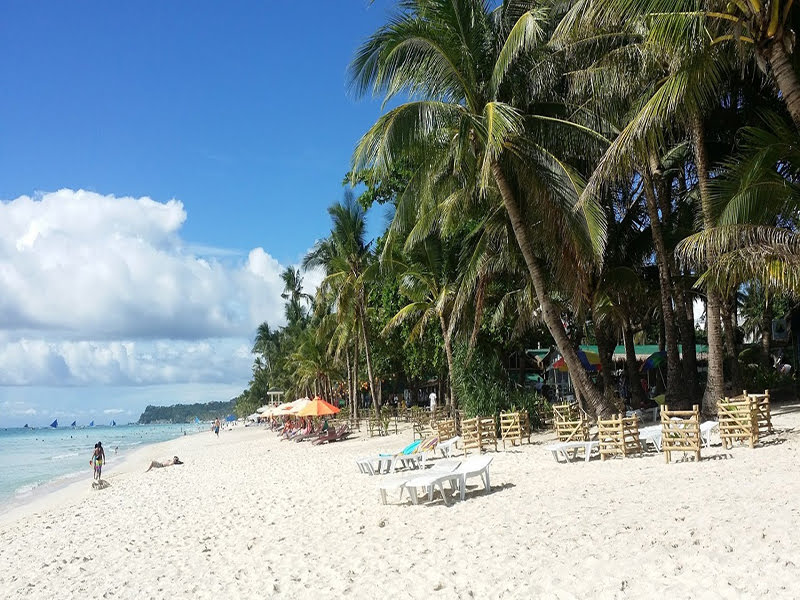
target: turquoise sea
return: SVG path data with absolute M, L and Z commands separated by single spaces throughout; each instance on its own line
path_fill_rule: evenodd
M 142 445 L 166 441 L 198 430 L 199 425 L 179 424 L 175 425 L 142 425 L 42 428 L 14 428 L 0 429 L 0 511 L 10 505 L 23 503 L 33 497 L 37 492 L 69 482 L 83 475 L 90 481 L 92 472 L 89 462 L 96 442 L 102 442 L 110 468 L 114 462 Z

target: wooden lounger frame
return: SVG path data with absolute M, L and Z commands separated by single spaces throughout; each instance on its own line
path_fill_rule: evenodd
M 601 460 L 618 455 L 625 457 L 635 454 L 642 455 L 643 451 L 639 437 L 638 416 L 624 417 L 620 414 L 604 420 L 597 419 L 599 447 Z
M 589 429 L 588 418 L 585 412 L 580 409 L 577 403 L 568 403 L 570 404 L 553 405 L 553 423 L 556 434 L 560 442 L 583 441 L 589 441 Z
M 443 419 L 437 423 L 437 431 L 440 441 L 445 441 L 457 436 L 456 429 L 455 419 Z
M 747 390 L 743 390 L 743 395 L 752 399 L 756 402 L 757 415 L 757 419 L 759 438 L 774 432 L 771 420 L 770 398 L 769 389 L 762 394 L 748 394 Z
M 700 410 L 698 405 L 694 405 L 691 411 L 670 410 L 668 406 L 664 405 L 661 410 L 662 440 L 661 448 L 667 463 L 671 462 L 672 452 L 678 452 L 694 454 L 696 461 L 700 461 L 702 441 L 700 430 Z
M 521 417 L 519 412 L 500 412 L 500 433 L 505 450 L 507 440 L 513 446 L 518 444 L 521 445 L 523 436 L 522 432 Z
M 748 395 L 735 398 L 726 398 L 718 402 L 719 434 L 723 444 L 726 449 L 732 448 L 734 442 L 746 442 L 752 449 L 759 440 L 759 406 L 753 396 Z
M 475 418 L 463 420 L 461 424 L 461 436 L 465 456 L 472 449 L 477 449 L 478 453 L 492 444 L 497 451 L 496 423 L 494 417 L 475 417 Z

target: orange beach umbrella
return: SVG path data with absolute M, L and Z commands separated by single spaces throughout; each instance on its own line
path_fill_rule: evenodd
M 316 398 L 310 402 L 297 413 L 297 416 L 321 416 L 334 414 L 340 412 L 340 409 L 320 398 Z

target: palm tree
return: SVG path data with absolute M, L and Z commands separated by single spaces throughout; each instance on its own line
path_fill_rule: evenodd
M 288 300 L 285 311 L 287 320 L 290 324 L 297 323 L 301 321 L 305 318 L 306 314 L 302 304 L 304 301 L 310 303 L 312 299 L 310 295 L 303 293 L 302 288 L 303 279 L 299 269 L 289 266 L 281 274 L 281 278 L 284 283 L 284 290 L 281 295 L 283 299 Z
M 541 245 L 549 235 L 560 240 L 549 251 L 571 244 L 572 248 L 595 253 L 602 247 L 603 217 L 591 198 L 579 203 L 581 175 L 555 151 L 560 141 L 575 142 L 576 135 L 585 135 L 583 154 L 597 144 L 597 138 L 587 127 L 564 117 L 568 113 L 550 103 L 555 95 L 544 92 L 537 98 L 528 95 L 539 88 L 528 84 L 535 50 L 546 60 L 544 44 L 552 16 L 545 6 L 520 11 L 524 3 L 507 1 L 493 12 L 480 0 L 410 0 L 402 4 L 403 10 L 362 44 L 351 66 L 352 84 L 358 94 L 382 94 L 387 101 L 403 91 L 415 99 L 385 113 L 362 138 L 353 156 L 353 172 L 371 168 L 379 175 L 388 174 L 399 159 L 419 166 L 411 184 L 423 195 L 430 182 L 439 182 L 443 173 L 462 185 L 454 186 L 448 199 L 451 204 L 468 204 L 476 197 L 498 197 L 505 209 L 536 294 L 544 320 L 568 366 L 577 392 L 593 412 L 604 413 L 614 410 L 589 380 L 561 319 L 561 312 L 551 296 L 553 282 L 547 271 L 548 252 Z M 529 110 L 542 105 L 541 113 Z
M 348 192 L 342 202 L 333 204 L 328 210 L 333 222 L 330 236 L 318 242 L 306 256 L 303 261 L 303 268 L 322 268 L 325 274 L 317 295 L 324 295 L 330 292 L 334 299 L 339 319 L 355 318 L 361 337 L 375 416 L 378 414 L 378 399 L 375 393 L 369 339 L 365 285 L 367 272 L 372 259 L 371 244 L 366 241 L 366 226 L 364 210 L 355 200 L 352 194 Z
M 735 54 L 747 58 L 754 57 L 759 67 L 771 75 L 796 126 L 800 130 L 800 80 L 793 64 L 794 41 L 798 18 L 798 12 L 793 0 L 735 0 L 730 2 L 718 0 L 591 0 L 584 3 L 583 18 L 599 24 L 610 22 L 647 23 L 648 37 L 653 45 L 670 48 L 700 44 L 710 48 L 726 45 L 736 46 Z

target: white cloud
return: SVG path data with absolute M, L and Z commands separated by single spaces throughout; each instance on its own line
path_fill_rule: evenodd
M 191 252 L 199 247 L 187 245 L 178 234 L 187 216 L 182 203 L 173 199 L 163 204 L 148 198 L 117 197 L 84 191 L 62 190 L 35 198 L 24 196 L 0 204 L 0 285 L 4 292 L 0 300 L 0 325 L 3 329 L 58 331 L 62 337 L 77 339 L 163 338 L 188 339 L 249 335 L 261 320 L 279 321 L 282 317 L 280 272 L 283 267 L 260 247 L 249 252 L 248 257 L 232 267 L 219 261 L 221 249 L 206 257 Z
M 107 409 L 103 410 L 103 413 L 109 415 L 116 415 L 126 413 L 125 409 L 120 409 L 116 408 L 114 409 Z
M 177 199 L 165 202 L 66 189 L 0 203 L 0 352 L 0 386 L 149 386 L 187 384 L 247 384 L 252 358 L 249 352 L 256 326 L 265 319 L 274 327 L 284 322 L 281 273 L 284 267 L 260 247 L 244 252 L 183 241 L 180 234 L 188 213 Z M 305 290 L 312 293 L 321 276 L 309 273 Z

